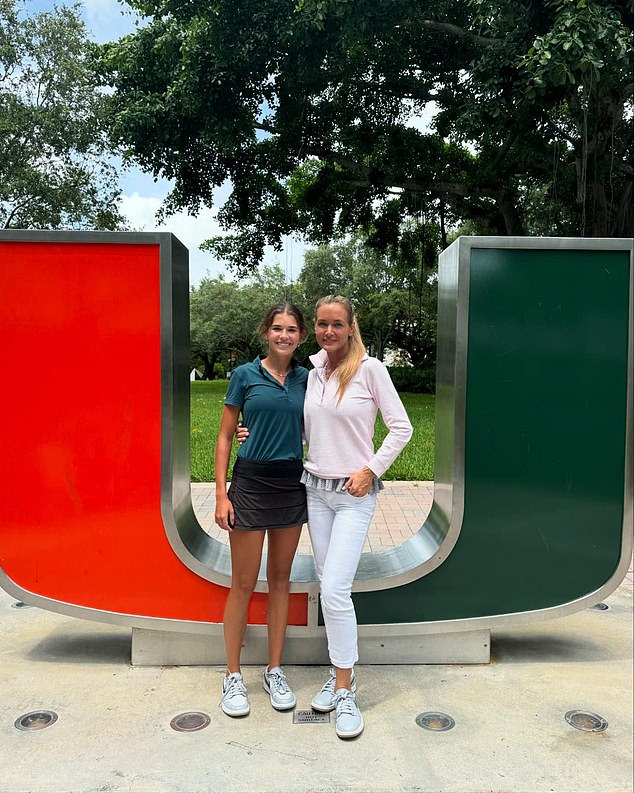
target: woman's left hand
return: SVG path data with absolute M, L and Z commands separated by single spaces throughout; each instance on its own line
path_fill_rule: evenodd
M 351 475 L 346 482 L 343 489 L 348 492 L 351 496 L 358 497 L 362 497 L 366 495 L 370 492 L 375 476 L 374 472 L 366 466 Z

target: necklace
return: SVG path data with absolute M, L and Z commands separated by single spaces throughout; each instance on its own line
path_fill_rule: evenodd
M 290 370 L 290 369 L 284 372 L 280 372 L 267 365 L 266 364 L 265 369 L 271 373 L 282 379 L 284 379 L 287 375 Z

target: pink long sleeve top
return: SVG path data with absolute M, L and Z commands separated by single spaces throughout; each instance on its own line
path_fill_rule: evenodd
M 386 471 L 410 439 L 413 429 L 406 412 L 384 364 L 377 359 L 366 355 L 355 376 L 349 384 L 340 403 L 337 404 L 338 377 L 332 376 L 327 380 L 325 374 L 327 355 L 323 350 L 310 358 L 315 368 L 309 372 L 304 409 L 304 430 L 309 449 L 304 465 L 306 471 L 321 478 L 334 479 L 345 478 L 366 465 L 378 478 Z M 375 421 L 379 409 L 389 432 L 376 453 L 373 444 Z

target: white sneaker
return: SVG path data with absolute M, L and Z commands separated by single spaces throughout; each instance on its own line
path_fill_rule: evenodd
M 314 697 L 311 703 L 312 709 L 321 712 L 329 712 L 335 709 L 335 691 L 336 677 L 334 669 L 330 668 L 329 678 L 322 688 Z M 351 688 L 352 692 L 356 692 L 356 682 L 354 670 L 351 677 Z
M 336 708 L 336 733 L 339 738 L 352 738 L 357 736 L 364 730 L 364 720 L 356 702 L 355 694 L 351 691 L 346 689 L 340 689 L 335 692 Z
M 240 673 L 232 673 L 228 676 L 225 676 L 223 683 L 223 691 L 221 705 L 223 712 L 232 717 L 244 716 L 249 714 L 250 708 L 246 688 L 244 684 L 243 678 Z
M 263 687 L 266 692 L 270 694 L 271 705 L 277 710 L 283 711 L 294 708 L 296 704 L 296 698 L 289 686 L 284 673 L 280 667 L 275 667 L 269 670 L 267 666 L 264 672 L 263 679 Z

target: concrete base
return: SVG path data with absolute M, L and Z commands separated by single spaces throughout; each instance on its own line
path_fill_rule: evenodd
M 377 636 L 369 634 L 378 628 L 369 625 L 365 632 L 361 626 L 359 638 L 359 654 L 364 664 L 484 664 L 490 662 L 490 633 L 489 629 L 438 634 L 388 635 L 381 631 Z M 161 631 L 133 628 L 131 661 L 135 666 L 161 666 L 224 665 L 225 651 L 222 635 L 187 634 L 179 632 Z M 285 664 L 328 664 L 327 642 L 323 629 L 310 636 L 298 635 L 298 628 L 289 628 L 284 653 Z M 266 629 L 258 626 L 248 628 L 241 658 L 246 665 L 266 664 L 268 659 Z M 404 626 L 404 630 L 414 626 Z

